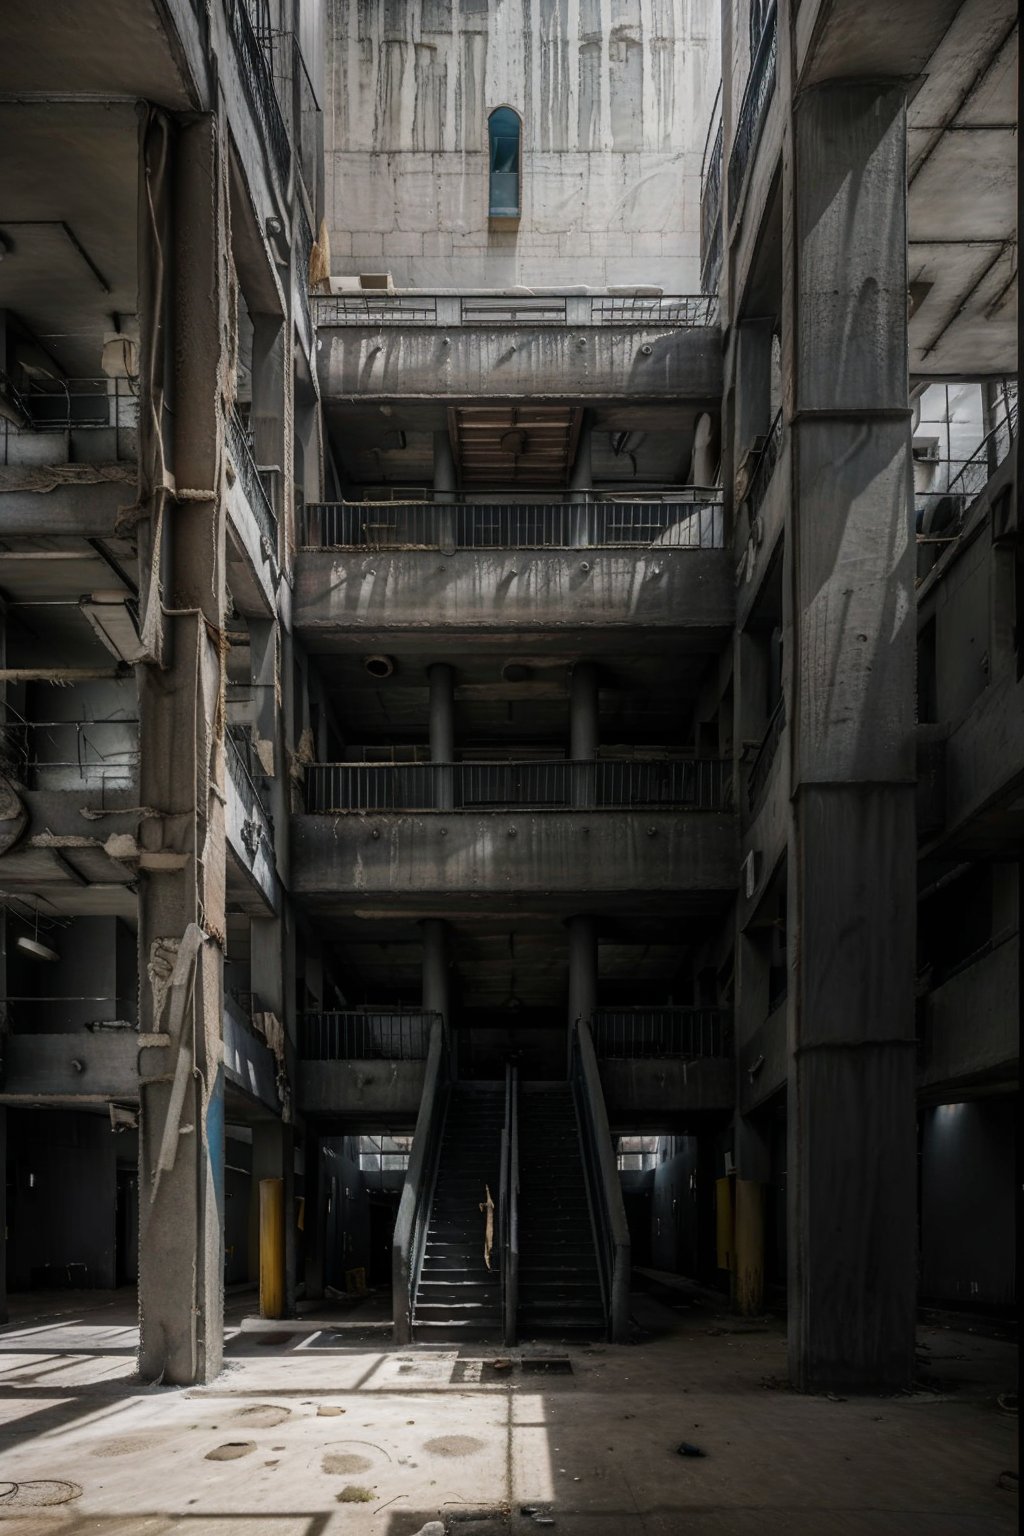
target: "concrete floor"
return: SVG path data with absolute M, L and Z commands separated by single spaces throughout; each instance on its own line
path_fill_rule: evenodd
M 0 1536 L 160 1536 L 167 1531 L 189 1536 L 410 1536 L 432 1520 L 457 1536 L 534 1532 L 545 1517 L 574 1536 L 862 1536 L 991 1536 L 1017 1528 L 1016 1459 L 1017 1419 L 997 1405 L 997 1395 L 1017 1390 L 1014 1344 L 957 1327 L 921 1327 L 921 1377 L 929 1387 L 906 1397 L 848 1400 L 800 1397 L 784 1389 L 785 1341 L 779 1322 L 744 1325 L 690 1291 L 651 1289 L 634 1297 L 641 1338 L 635 1345 L 564 1349 L 555 1343 L 516 1350 L 510 1371 L 493 1369 L 494 1349 L 394 1349 L 372 1306 L 279 1325 L 242 1318 L 251 1297 L 231 1298 L 227 1367 L 215 1385 L 198 1391 L 140 1387 L 134 1379 L 135 1317 L 131 1293 L 13 1298 L 11 1325 L 0 1332 Z M 567 1354 L 572 1374 L 523 1371 L 520 1358 Z M 704 1458 L 683 1458 L 675 1449 L 682 1439 L 701 1447 Z

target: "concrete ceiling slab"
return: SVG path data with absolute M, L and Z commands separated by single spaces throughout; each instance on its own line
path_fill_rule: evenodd
M 155 0 L 105 0 L 105 4 L 83 7 L 80 0 L 47 0 L 44 17 L 34 5 L 8 5 L 3 10 L 3 49 L 0 55 L 0 92 L 115 95 L 155 101 L 179 111 L 191 104 L 180 62 L 163 23 L 163 7 Z
M 911 184 L 908 202 L 908 233 L 911 241 L 978 241 L 1012 239 L 1016 225 L 1016 129 L 979 129 L 954 127 L 944 132 Z M 923 128 L 909 133 L 909 148 L 912 155 L 928 135 Z

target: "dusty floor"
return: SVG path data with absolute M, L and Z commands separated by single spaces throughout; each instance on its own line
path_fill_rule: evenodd
M 820 1536 L 995 1536 L 1016 1527 L 1016 1420 L 996 1403 L 999 1394 L 1016 1390 L 1016 1352 L 1012 1342 L 929 1323 L 920 1332 L 922 1390 L 906 1397 L 845 1400 L 799 1397 L 779 1385 L 785 1371 L 784 1334 L 776 1321 L 746 1326 L 686 1291 L 651 1290 L 634 1298 L 639 1343 L 565 1350 L 556 1343 L 515 1350 L 509 1370 L 495 1370 L 491 1349 L 394 1349 L 371 1307 L 289 1325 L 242 1321 L 251 1298 L 234 1298 L 225 1372 L 215 1385 L 202 1390 L 146 1389 L 133 1380 L 135 1328 L 131 1293 L 12 1299 L 12 1324 L 0 1332 L 0 1536 L 106 1536 L 174 1532 L 186 1536 L 410 1536 L 431 1520 L 459 1536 L 555 1529 L 580 1536 Z M 572 1373 L 529 1367 L 540 1356 L 568 1356 Z M 683 1439 L 705 1451 L 700 1458 L 676 1454 Z

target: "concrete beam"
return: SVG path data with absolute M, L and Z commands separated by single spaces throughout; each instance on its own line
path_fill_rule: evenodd
M 8 1104 L 58 1101 L 64 1104 L 138 1100 L 139 1088 L 139 1036 L 133 1029 L 92 1033 L 82 1030 L 51 1035 L 29 1034 L 8 1034 L 0 1044 L 0 1102 Z
M 499 898 L 515 903 L 546 895 L 575 897 L 587 911 L 595 898 L 628 893 L 725 893 L 735 889 L 737 878 L 736 818 L 723 812 L 555 812 L 301 815 L 292 816 L 292 894 L 329 901 L 340 909 L 365 902 L 368 897 L 421 902 L 427 907 L 450 897 Z
M 119 510 L 130 504 L 135 494 L 135 471 L 132 465 L 111 466 L 118 471 L 116 478 L 88 480 L 88 471 L 93 466 L 75 466 L 84 478 L 79 483 L 67 484 L 57 478 L 71 467 L 61 466 L 55 469 L 53 487 L 47 490 L 6 490 L 0 478 L 0 524 L 6 537 L 56 537 L 107 538 L 113 535 Z M 36 475 L 45 474 L 44 470 L 35 470 Z
M 683 1126 L 690 1116 L 731 1113 L 735 1103 L 734 1065 L 732 1059 L 669 1060 L 601 1060 L 599 1066 L 608 1117 L 613 1129 L 617 1126 L 633 1131 L 649 1122 L 662 1130 Z
M 731 557 L 726 550 L 662 549 L 634 552 L 587 549 L 580 551 L 461 551 L 452 555 L 427 552 L 383 552 L 372 554 L 303 552 L 296 562 L 294 627 L 314 650 L 331 636 L 348 637 L 362 646 L 415 643 L 435 650 L 440 629 L 450 640 L 563 636 L 579 627 L 599 631 L 658 631 L 659 638 L 708 630 L 726 632 L 734 622 L 735 590 Z
M 917 1087 L 933 1093 L 943 1086 L 951 1087 L 987 1076 L 1014 1075 L 1019 1071 L 1020 971 L 1020 938 L 1016 933 L 930 993 L 926 1002 L 922 1060 Z
M 303 1061 L 298 1065 L 298 1100 L 301 1113 L 307 1119 L 334 1121 L 370 1132 L 377 1128 L 391 1127 L 399 1120 L 407 1121 L 411 1129 L 419 1109 L 427 1064 L 422 1061 Z
M 318 370 L 324 400 L 502 399 L 572 399 L 687 400 L 719 405 L 722 391 L 722 352 L 719 328 L 659 329 L 655 327 L 569 327 L 526 325 L 490 327 L 319 327 Z

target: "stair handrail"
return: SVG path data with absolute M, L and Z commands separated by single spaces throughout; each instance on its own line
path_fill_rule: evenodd
M 580 1124 L 584 1168 L 595 1218 L 599 1264 L 610 1336 L 612 1342 L 625 1342 L 628 1336 L 630 1276 L 630 1239 L 621 1184 L 615 1159 L 597 1058 L 588 1021 L 577 1018 L 572 1038 L 571 1082 Z
M 443 1017 L 437 1014 L 431 1025 L 423 1088 L 408 1166 L 401 1193 L 393 1240 L 392 1267 L 395 1343 L 408 1344 L 412 1339 L 413 1306 L 423 1261 L 451 1077 L 451 1064 L 447 1033 Z
M 500 1220 L 501 1246 L 501 1280 L 503 1331 L 503 1342 L 507 1348 L 515 1344 L 517 1331 L 519 1242 L 518 1233 L 519 1160 L 518 1137 L 518 1069 L 510 1063 L 506 1068 L 505 1121 L 502 1134 Z

